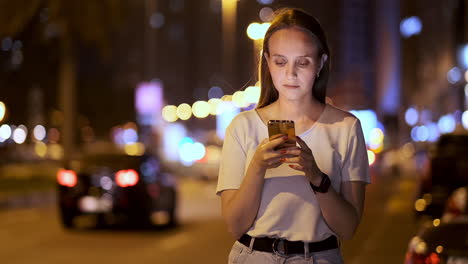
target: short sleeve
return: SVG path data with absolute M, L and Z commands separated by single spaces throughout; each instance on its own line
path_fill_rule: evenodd
M 369 166 L 366 146 L 363 133 L 359 119 L 356 119 L 351 128 L 349 135 L 347 148 L 346 155 L 343 165 L 342 170 L 342 181 L 362 181 L 370 184 Z
M 238 135 L 233 130 L 234 128 L 232 124 L 227 128 L 223 145 L 219 171 L 218 182 L 216 190 L 216 194 L 219 195 L 221 191 L 229 189 L 239 189 L 240 186 L 244 177 L 245 169 L 246 152 L 242 146 L 239 139 Z

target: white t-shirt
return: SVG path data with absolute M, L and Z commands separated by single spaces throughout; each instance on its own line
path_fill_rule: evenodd
M 322 240 L 335 233 L 328 227 L 321 213 L 316 197 L 303 173 L 290 168 L 286 163 L 274 169 L 267 169 L 262 193 L 260 206 L 255 221 L 246 234 L 255 237 L 279 237 L 294 241 L 314 242 Z M 329 176 L 334 189 L 339 192 L 342 181 L 362 181 L 370 184 L 368 158 L 363 133 L 359 120 L 351 114 L 327 104 L 319 119 L 306 131 L 299 136 L 304 140 L 312 151 L 320 170 Z M 236 116 L 227 128 L 222 153 L 218 182 L 216 192 L 219 196 L 221 191 L 229 189 L 239 189 L 248 167 L 259 143 L 268 137 L 268 130 L 266 125 L 255 110 L 243 112 Z

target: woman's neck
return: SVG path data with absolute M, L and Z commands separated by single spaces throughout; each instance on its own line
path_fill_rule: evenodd
M 279 117 L 281 119 L 294 120 L 295 122 L 299 122 L 316 121 L 320 115 L 325 105 L 315 100 L 290 101 L 286 100 L 278 99 L 273 105 L 274 111 L 274 115 Z

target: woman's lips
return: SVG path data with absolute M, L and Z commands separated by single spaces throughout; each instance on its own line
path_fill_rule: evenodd
M 285 87 L 291 89 L 299 88 L 299 86 L 297 85 L 282 85 Z

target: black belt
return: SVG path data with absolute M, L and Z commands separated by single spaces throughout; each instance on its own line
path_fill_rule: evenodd
M 284 256 L 292 254 L 305 254 L 304 249 L 305 242 L 299 241 L 290 241 L 283 239 L 279 238 L 259 237 L 260 238 L 255 238 L 252 249 L 259 251 L 274 253 Z M 331 236 L 326 239 L 321 241 L 307 243 L 310 253 L 315 252 L 323 251 L 338 248 L 338 242 L 336 236 Z M 244 234 L 238 241 L 244 245 L 250 247 L 251 236 Z

